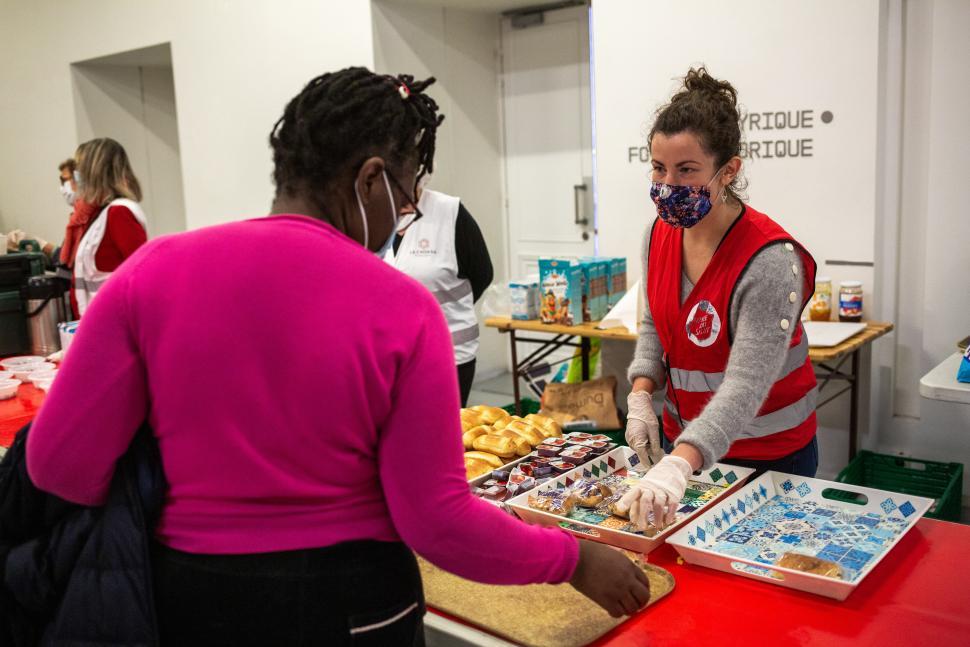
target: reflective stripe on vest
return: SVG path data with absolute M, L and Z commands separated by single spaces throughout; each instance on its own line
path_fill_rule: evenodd
M 812 389 L 802 398 L 787 406 L 772 412 L 757 416 L 754 420 L 741 431 L 739 438 L 758 438 L 793 429 L 805 422 L 815 411 L 817 402 L 817 389 Z M 665 402 L 665 409 L 673 415 L 678 422 L 686 427 L 691 421 L 681 419 L 676 406 L 668 396 Z
M 453 345 L 458 346 L 462 344 L 470 342 L 479 338 L 480 334 L 478 325 L 466 328 L 461 330 L 453 331 L 451 334 Z
M 432 294 L 436 299 L 438 303 L 443 305 L 449 303 L 457 302 L 465 297 L 473 294 L 473 290 L 469 281 L 465 281 L 452 289 L 433 291 Z
M 724 372 L 708 372 L 688 370 L 670 367 L 670 382 L 673 388 L 684 391 L 697 393 L 708 392 L 714 392 L 720 387 L 724 380 Z M 789 349 L 785 362 L 776 381 L 780 381 L 803 366 L 808 356 L 809 345 L 806 334 L 802 334 L 801 341 Z

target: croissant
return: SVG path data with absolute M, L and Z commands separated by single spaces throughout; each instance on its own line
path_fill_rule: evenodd
M 465 459 L 477 459 L 488 463 L 493 469 L 501 467 L 505 464 L 504 460 L 496 455 L 488 452 L 476 451 L 465 452 Z
M 529 414 L 524 418 L 535 427 L 546 437 L 561 437 L 563 434 L 561 425 L 556 421 L 549 417 L 536 414 Z
M 470 408 L 471 410 L 481 414 L 483 424 L 491 425 L 502 418 L 509 417 L 510 414 L 503 409 L 485 405 L 478 405 Z
M 493 469 L 493 466 L 487 462 L 478 458 L 469 457 L 465 457 L 466 480 L 470 480 L 487 473 Z
M 505 428 L 506 431 L 512 431 L 525 438 L 531 445 L 536 446 L 544 440 L 545 436 L 540 430 L 524 420 L 510 422 Z
M 515 445 L 516 449 L 516 454 L 519 456 L 525 456 L 532 452 L 533 447 L 528 440 L 514 431 L 506 429 L 501 431 L 495 432 L 495 435 L 506 437 L 511 439 Z
M 480 425 L 466 430 L 462 437 L 465 450 L 473 450 L 473 442 L 477 437 L 493 432 L 490 427 L 484 425 Z

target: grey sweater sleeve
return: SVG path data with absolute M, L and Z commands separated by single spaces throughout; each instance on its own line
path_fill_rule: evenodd
M 708 468 L 726 454 L 732 442 L 738 438 L 743 428 L 753 421 L 783 367 L 792 335 L 799 320 L 803 303 L 803 273 L 805 269 L 797 251 L 788 250 L 785 245 L 776 244 L 759 252 L 739 280 L 730 308 L 733 342 L 723 382 L 700 416 L 690 422 L 674 444 L 686 442 L 697 448 L 704 457 L 704 468 Z
M 641 257 L 642 261 L 642 277 L 639 288 L 644 295 L 644 319 L 639 328 L 637 341 L 633 360 L 628 368 L 627 377 L 631 383 L 638 377 L 647 377 L 653 380 L 659 390 L 664 387 L 666 375 L 662 359 L 663 351 L 646 296 L 647 274 L 647 262 L 649 250 L 651 226 L 646 233 Z

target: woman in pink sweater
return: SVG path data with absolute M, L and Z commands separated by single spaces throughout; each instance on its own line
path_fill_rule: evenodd
M 122 265 L 92 303 L 61 372 L 28 438 L 27 459 L 30 476 L 40 488 L 82 505 L 103 503 L 116 463 L 146 418 L 157 436 L 170 489 L 158 525 L 154 573 L 159 620 L 164 644 L 423 644 L 423 596 L 412 549 L 439 566 L 469 579 L 502 584 L 567 581 L 615 615 L 633 612 L 645 603 L 649 592 L 643 573 L 621 554 L 601 545 L 577 541 L 561 531 L 527 526 L 471 495 L 465 480 L 452 345 L 437 301 L 420 285 L 376 256 L 394 236 L 399 210 L 412 202 L 417 178 L 432 170 L 435 132 L 442 119 L 423 82 L 352 68 L 314 78 L 288 106 L 271 133 L 277 194 L 270 217 L 217 226 L 153 240 Z

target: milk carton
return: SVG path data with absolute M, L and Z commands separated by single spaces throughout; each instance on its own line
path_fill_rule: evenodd
M 581 309 L 583 292 L 582 288 L 583 274 L 581 267 L 566 259 L 539 258 L 540 318 L 543 323 L 554 323 L 564 325 L 575 325 L 582 322 L 583 314 Z
M 540 300 L 539 291 L 539 285 L 537 281 L 532 281 L 525 280 L 521 281 L 512 281 L 509 285 L 510 290 L 511 318 L 518 320 L 532 320 L 539 318 L 539 304 Z

